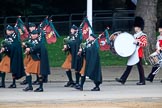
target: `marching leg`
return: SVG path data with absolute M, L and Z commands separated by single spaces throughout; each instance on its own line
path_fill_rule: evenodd
M 26 76 L 26 77 L 28 85 L 25 89 L 22 90 L 24 91 L 32 91 L 33 90 L 32 83 L 32 77 L 33 76 L 30 75 Z
M 100 91 L 100 87 L 98 86 L 102 83 L 98 82 L 94 82 L 95 86 L 92 90 L 91 88 L 91 91 Z
M 16 80 L 14 76 L 12 76 L 13 80 L 12 84 L 7 88 L 16 88 Z
M 79 86 L 80 74 L 81 73 L 77 72 L 75 74 L 76 78 L 76 82 L 75 86 Z
M 74 82 L 72 78 L 72 74 L 71 70 L 67 70 L 69 71 L 66 71 L 67 76 L 69 81 L 68 81 L 66 85 L 63 86 L 65 87 L 73 87 L 74 86 Z
M 44 75 L 43 82 L 43 83 L 47 83 L 48 81 L 48 75 L 46 75 L 45 77 Z
M 1 81 L 0 88 L 5 88 L 5 77 L 6 73 L 2 72 L 0 72 L 1 76 Z
M 33 91 L 35 92 L 43 92 L 43 77 L 41 76 L 39 76 L 39 87 L 38 88 Z
M 117 78 L 115 79 L 116 81 L 122 83 L 120 84 L 125 84 L 126 81 L 130 73 L 133 66 L 127 66 L 126 70 L 125 71 L 121 77 L 122 78 Z
M 156 74 L 152 74 L 159 68 L 157 67 L 152 67 L 151 73 L 150 73 L 146 79 L 146 81 L 154 82 L 153 81 L 153 80 Z
M 0 71 L 0 76 L 1 80 L 0 87 L 2 84 L 2 75 Z
M 83 91 L 83 86 L 86 79 L 86 76 L 81 76 L 81 82 L 80 86 L 78 86 L 75 88 L 81 91 Z
M 39 85 L 39 77 L 40 76 L 36 75 L 36 80 L 31 84 L 35 85 Z
M 81 84 L 80 88 L 81 86 L 80 90 L 83 91 L 83 86 L 86 79 L 86 76 L 82 76 L 81 79 Z
M 139 73 L 139 77 L 140 81 L 136 84 L 139 85 L 145 85 L 145 79 L 144 70 L 142 64 L 142 60 L 141 58 L 138 64 L 137 62 L 137 66 Z
M 20 81 L 20 85 L 26 85 L 27 83 L 27 76 L 25 76 L 25 78 L 21 83 Z M 25 71 L 25 70 L 24 69 L 24 71 Z
M 27 77 L 25 77 L 25 79 L 19 84 L 22 85 L 26 85 L 27 83 Z

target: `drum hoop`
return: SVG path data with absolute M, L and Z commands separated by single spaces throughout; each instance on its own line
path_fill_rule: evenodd
M 116 31 L 118 32 L 114 32 L 114 33 L 110 35 L 109 40 L 113 40 L 110 38 L 114 37 L 112 36 L 116 34 L 121 34 L 123 32 L 119 31 Z
M 118 50 L 117 52 L 115 45 L 117 44 L 115 44 L 118 39 L 120 36 L 122 34 L 126 33 L 132 36 L 132 40 L 134 38 L 135 40 L 134 36 L 127 32 L 123 32 L 123 33 L 120 33 L 116 38 L 114 41 L 114 47 L 118 55 L 122 56 L 123 57 L 129 57 L 130 56 L 135 52 L 136 48 L 135 46 L 133 50 L 131 53 L 131 54 L 124 56 L 118 53 Z M 132 44 L 133 46 L 133 43 Z

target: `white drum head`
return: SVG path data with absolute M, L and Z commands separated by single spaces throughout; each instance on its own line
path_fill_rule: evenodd
M 128 57 L 132 55 L 135 51 L 136 47 L 136 45 L 132 43 L 135 41 L 134 37 L 130 34 L 126 32 L 119 34 L 116 38 L 114 42 L 114 46 L 115 50 L 117 53 L 119 55 L 123 57 Z

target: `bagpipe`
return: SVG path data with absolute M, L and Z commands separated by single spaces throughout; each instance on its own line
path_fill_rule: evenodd
M 1 42 L 0 53 L 3 53 L 2 48 L 3 48 L 11 44 L 12 43 L 6 40 L 2 40 Z
M 71 42 L 73 41 L 70 39 L 70 36 L 67 37 L 63 39 L 63 44 L 66 45 Z
M 78 55 L 82 54 L 80 53 L 85 51 L 85 47 L 86 49 L 90 43 L 92 46 L 95 42 L 96 44 L 96 40 L 97 42 L 99 38 L 100 39 L 102 35 L 100 34 L 98 37 L 93 40 L 91 40 L 91 41 L 87 39 L 86 41 L 81 43 L 80 46 L 80 48 L 78 54 Z
M 22 44 L 23 48 L 27 48 L 32 47 L 35 45 L 33 43 L 29 42 L 29 39 L 27 39 L 23 41 Z
M 24 54 L 27 54 L 28 52 L 27 53 L 26 48 L 29 48 L 34 46 L 35 45 L 28 40 L 30 39 L 25 39 L 22 43 L 22 47 L 24 50 L 25 51 Z
M 63 47 L 62 51 L 65 51 L 65 53 L 68 49 L 69 48 L 68 43 L 72 42 L 73 41 L 69 38 L 71 37 L 69 36 L 63 39 Z
M 63 51 L 67 51 L 68 47 L 69 48 L 71 47 L 67 44 L 70 43 L 76 39 L 78 35 L 78 31 L 76 32 L 73 34 L 71 34 L 75 36 L 67 36 L 67 37 L 63 39 L 63 44 L 64 46 Z
M 33 47 L 35 45 L 33 43 L 29 42 L 29 39 L 25 39 L 22 43 L 22 47 L 25 48 L 23 49 Z

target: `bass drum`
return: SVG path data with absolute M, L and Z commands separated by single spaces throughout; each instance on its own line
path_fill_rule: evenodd
M 114 43 L 114 47 L 117 54 L 122 57 L 128 57 L 132 55 L 135 51 L 136 50 L 136 46 L 137 45 L 133 44 L 135 40 L 135 38 L 133 37 L 134 36 L 126 32 L 122 33 L 120 33 L 115 39 Z

